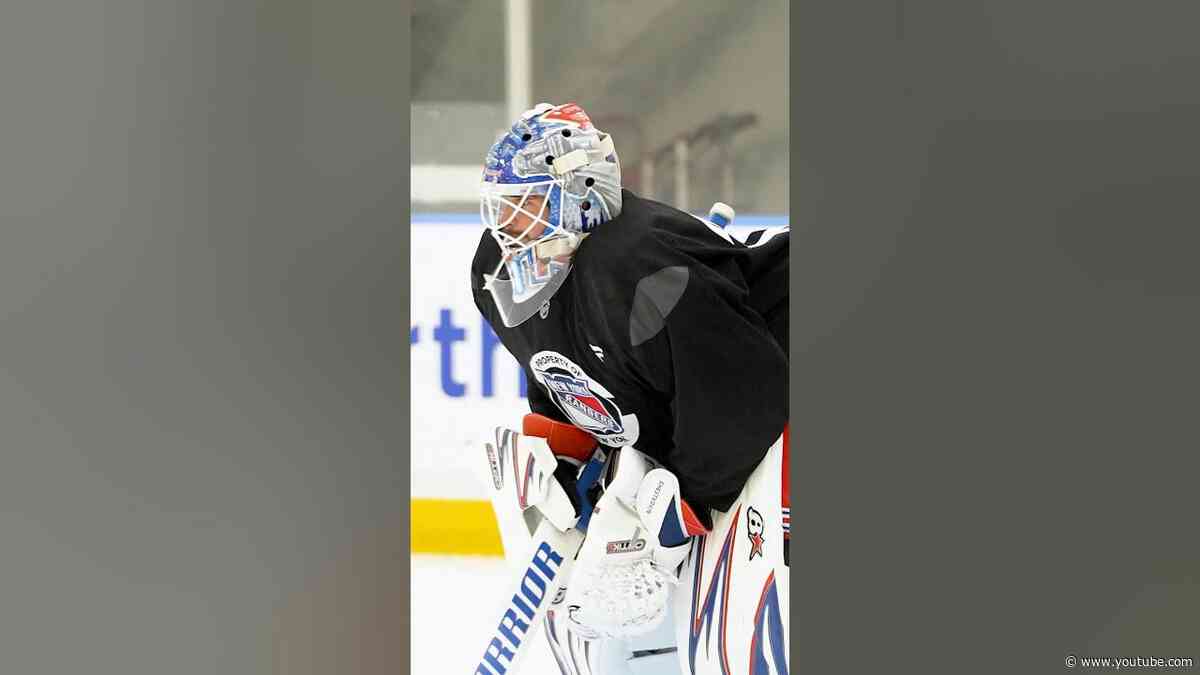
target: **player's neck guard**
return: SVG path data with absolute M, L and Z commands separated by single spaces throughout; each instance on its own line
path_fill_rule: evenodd
M 520 296 L 514 295 L 513 282 L 509 279 L 500 279 L 497 274 L 484 275 L 484 287 L 491 293 L 503 323 L 510 328 L 518 326 L 539 312 L 543 304 L 547 302 L 564 283 L 572 266 L 570 261 L 561 263 L 561 267 L 534 291 Z

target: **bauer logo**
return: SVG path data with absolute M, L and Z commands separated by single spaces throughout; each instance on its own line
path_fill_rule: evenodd
M 640 551 L 644 549 L 646 544 L 645 539 L 638 539 L 611 541 L 607 543 L 606 550 L 607 554 L 612 554 L 631 553 Z
M 512 596 L 475 671 L 475 675 L 504 675 L 515 659 L 530 629 L 538 610 L 546 599 L 549 586 L 556 579 L 564 557 L 554 550 L 550 543 L 543 541 L 534 552 L 520 582 L 518 591 Z
M 648 502 L 644 511 L 644 515 L 650 515 L 657 501 L 660 496 L 665 485 L 665 481 L 660 479 L 657 483 Z
M 498 490 L 502 489 L 503 483 L 503 467 L 502 462 L 495 448 L 492 444 L 486 444 L 485 447 L 495 489 Z

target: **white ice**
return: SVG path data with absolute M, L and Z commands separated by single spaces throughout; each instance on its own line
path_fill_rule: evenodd
M 412 672 L 416 675 L 472 675 L 495 629 L 512 573 L 500 557 L 427 555 L 413 554 L 411 571 L 411 600 Z M 540 625 L 519 671 L 507 675 L 559 675 L 559 671 Z

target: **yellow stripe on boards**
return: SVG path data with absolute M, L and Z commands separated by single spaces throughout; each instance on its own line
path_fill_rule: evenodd
M 490 502 L 479 500 L 465 500 L 417 498 L 411 500 L 411 553 L 503 556 L 503 548 L 494 512 Z

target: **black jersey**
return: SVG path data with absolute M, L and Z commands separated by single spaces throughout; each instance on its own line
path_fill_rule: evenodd
M 521 366 L 529 382 L 528 399 L 532 411 L 576 425 L 611 447 L 631 445 L 661 462 L 679 477 L 682 495 L 692 504 L 727 510 L 787 421 L 787 233 L 779 234 L 761 246 L 747 247 L 690 215 L 625 190 L 621 215 L 588 235 L 576 250 L 568 277 L 538 314 L 514 328 L 504 327 L 490 293 L 483 288 L 483 275 L 493 273 L 500 261 L 499 247 L 485 231 L 470 270 L 475 303 Z

